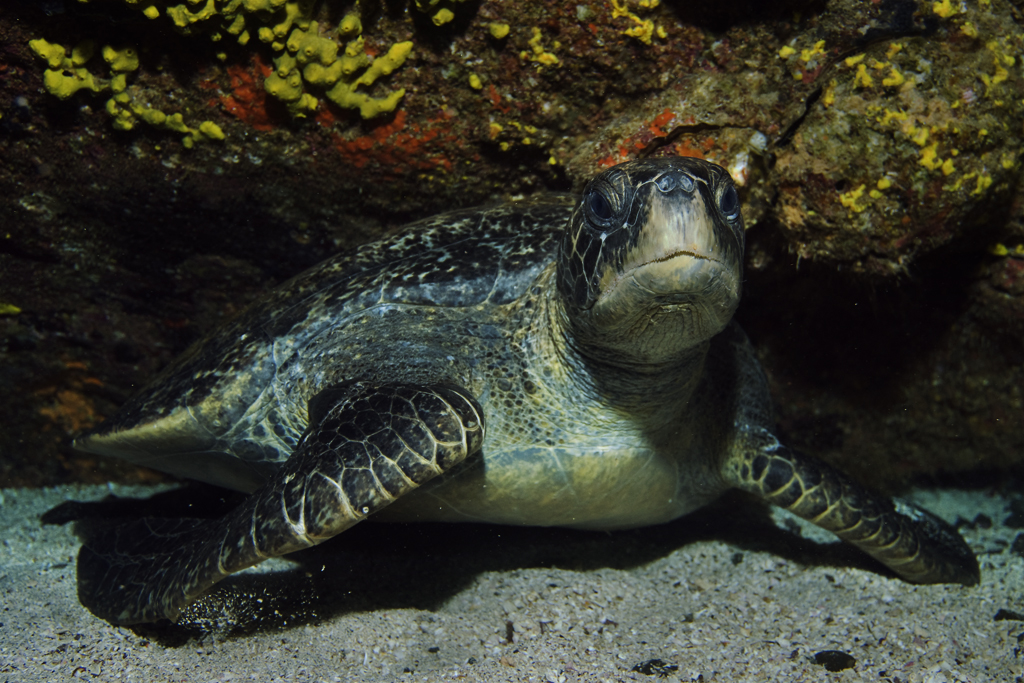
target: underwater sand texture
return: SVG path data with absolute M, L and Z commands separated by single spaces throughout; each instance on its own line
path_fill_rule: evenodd
M 299 563 L 280 559 L 225 581 L 177 626 L 114 627 L 92 616 L 76 600 L 75 565 L 78 543 L 70 526 L 42 526 L 38 516 L 66 500 L 98 500 L 109 494 L 144 498 L 158 489 L 73 486 L 47 490 L 0 490 L 0 597 L 0 679 L 7 682 L 79 679 L 94 681 L 695 681 L 885 681 L 906 683 L 1009 682 L 1024 673 L 1024 543 L 1008 499 L 982 491 L 917 491 L 912 498 L 949 520 L 974 520 L 960 529 L 980 558 L 983 579 L 979 587 L 913 586 L 880 573 L 877 566 L 787 513 L 771 513 L 736 496 L 666 526 L 609 534 L 467 525 L 362 525 L 323 546 L 298 554 Z M 831 649 L 853 656 L 855 666 L 833 674 L 812 660 L 817 653 Z

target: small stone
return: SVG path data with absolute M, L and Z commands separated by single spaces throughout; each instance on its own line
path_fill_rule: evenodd
M 1019 621 L 1024 621 L 1024 614 L 1014 611 L 1000 608 L 994 616 L 994 621 L 1010 620 Z
M 678 665 L 667 663 L 660 659 L 651 659 L 634 666 L 631 671 L 650 676 L 656 675 L 660 677 L 665 677 L 678 670 Z
M 1024 528 L 1024 499 L 1016 498 L 1009 503 L 1011 514 L 1003 520 L 1003 525 L 1011 528 L 1015 528 L 1019 529 Z
M 1010 552 L 1022 557 L 1024 557 L 1024 533 L 1019 533 L 1015 538 L 1010 547 Z
M 836 650 L 825 650 L 815 654 L 812 661 L 816 664 L 824 667 L 827 671 L 836 672 L 853 668 L 856 664 L 856 659 L 847 653 Z

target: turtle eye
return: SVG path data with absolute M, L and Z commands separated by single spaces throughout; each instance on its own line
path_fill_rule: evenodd
M 740 208 L 738 195 L 734 186 L 730 185 L 721 193 L 718 202 L 719 208 L 726 217 L 731 219 L 736 217 Z
M 614 215 L 614 210 L 612 204 L 602 191 L 594 189 L 587 201 L 588 210 L 592 217 L 603 223 L 610 221 Z
M 627 175 L 613 168 L 594 179 L 585 189 L 580 207 L 591 226 L 600 230 L 618 228 L 629 207 L 632 193 Z

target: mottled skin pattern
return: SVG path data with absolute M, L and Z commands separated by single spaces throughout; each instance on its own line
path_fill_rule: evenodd
M 819 462 L 791 452 L 775 440 L 766 383 L 746 337 L 731 319 L 740 295 L 744 234 L 735 189 L 723 169 L 700 160 L 676 158 L 634 162 L 610 169 L 591 180 L 575 207 L 557 204 L 455 212 L 415 224 L 397 236 L 330 260 L 291 281 L 183 356 L 103 427 L 77 442 L 78 447 L 254 493 L 225 519 L 204 522 L 145 520 L 89 538 L 79 558 L 80 595 L 95 614 L 122 624 L 170 617 L 225 575 L 260 561 L 323 541 L 363 519 L 474 521 L 612 529 L 666 522 L 709 502 L 731 487 L 742 488 L 806 517 L 864 549 L 910 582 L 977 582 L 977 560 L 952 528 L 926 512 L 872 494 Z

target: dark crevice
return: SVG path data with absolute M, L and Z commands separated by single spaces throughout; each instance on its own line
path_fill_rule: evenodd
M 787 127 L 775 142 L 775 147 L 782 147 L 788 145 L 798 129 L 810 112 L 812 108 L 820 98 L 823 92 L 823 88 L 819 86 L 809 94 L 806 100 L 802 114 Z

